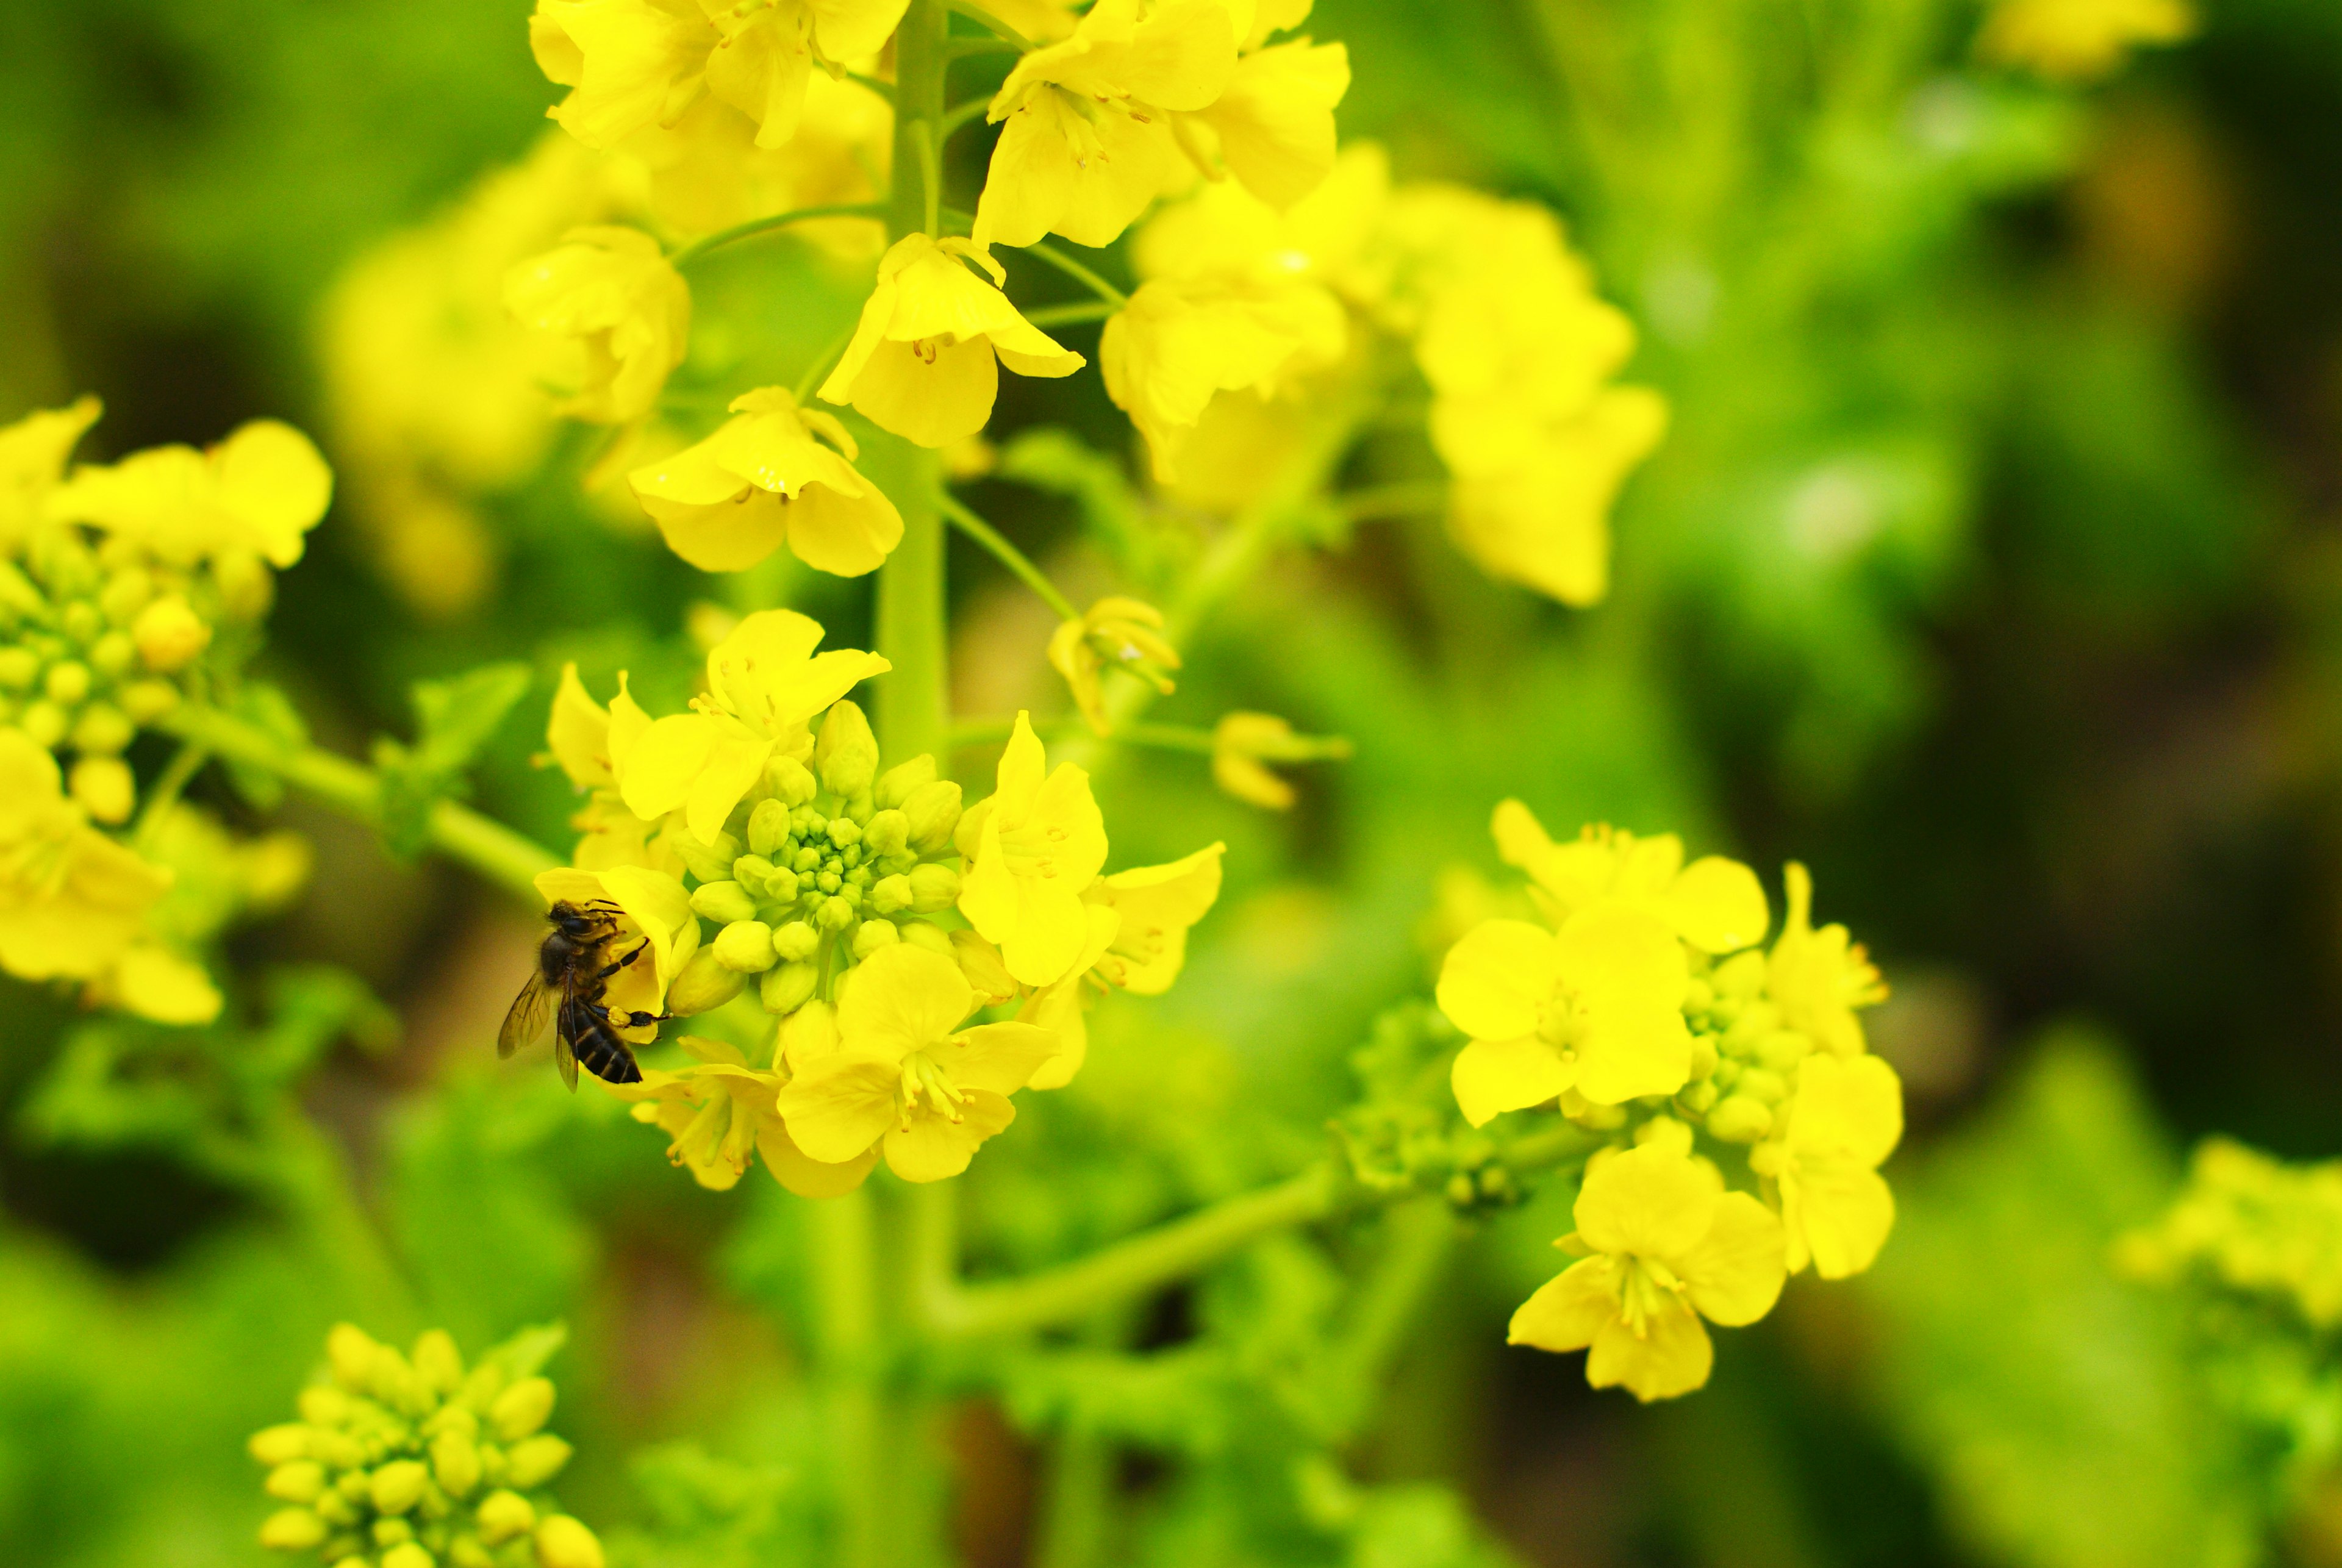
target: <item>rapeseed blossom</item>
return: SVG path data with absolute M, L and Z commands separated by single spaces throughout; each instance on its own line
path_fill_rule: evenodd
M 1045 752 L 1022 712 L 997 768 L 996 794 L 966 812 L 956 835 L 968 864 L 958 905 L 982 937 L 998 945 L 1009 974 L 1023 984 L 1046 986 L 1067 975 L 1089 933 L 1090 920 L 1081 896 L 1103 868 L 1109 845 L 1086 770 L 1066 763 L 1047 773 Z
M 281 1552 L 315 1554 L 333 1568 L 603 1568 L 603 1550 L 589 1528 L 560 1510 L 546 1488 L 573 1455 L 570 1443 L 543 1429 L 555 1403 L 556 1389 L 537 1370 L 563 1340 L 559 1330 L 526 1330 L 466 1368 L 453 1338 L 442 1330 L 427 1331 L 405 1354 L 343 1323 L 326 1337 L 326 1376 L 300 1393 L 298 1421 L 267 1427 L 250 1437 L 248 1451 L 267 1471 L 265 1490 L 281 1506 L 259 1527 L 259 1544 Z
M 2291 1165 L 2229 1139 L 2215 1136 L 2197 1146 L 2185 1184 L 2157 1221 L 2124 1237 L 2117 1249 L 2117 1263 L 2132 1276 L 2168 1283 L 2193 1277 L 2228 1293 L 2285 1303 L 2313 1330 L 2327 1331 L 2342 1323 L 2342 1160 Z
M 505 275 L 505 295 L 508 309 L 525 325 L 569 344 L 572 362 L 565 378 L 573 389 L 556 404 L 556 413 L 594 423 L 626 424 L 648 414 L 669 374 L 686 353 L 691 305 L 689 289 L 652 237 L 636 229 L 607 225 L 575 228 L 555 249 L 517 265 Z
M 1103 736 L 1112 733 L 1100 675 L 1106 667 L 1121 668 L 1148 683 L 1161 695 L 1176 690 L 1169 673 L 1181 667 L 1181 657 L 1163 634 L 1165 616 L 1153 606 L 1128 597 L 1113 596 L 1098 601 L 1078 619 L 1063 622 L 1048 643 L 1047 658 L 1067 683 L 1078 708 L 1094 732 Z
M 1998 0 L 1978 36 L 1977 49 L 1989 59 L 2027 66 L 2052 80 L 2087 81 L 2105 76 L 2118 69 L 2135 46 L 2174 44 L 2193 35 L 2198 23 L 2189 0 Z

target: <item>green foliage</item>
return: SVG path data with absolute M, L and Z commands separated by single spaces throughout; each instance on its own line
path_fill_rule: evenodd
M 379 824 L 393 854 L 410 858 L 424 847 L 430 812 L 440 800 L 469 794 L 466 772 L 531 685 L 534 674 L 525 664 L 505 663 L 475 668 L 447 681 L 417 682 L 411 694 L 417 718 L 417 737 L 411 748 L 387 737 L 377 738 L 373 757 L 382 782 Z

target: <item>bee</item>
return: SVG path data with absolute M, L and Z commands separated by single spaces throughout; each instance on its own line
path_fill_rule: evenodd
M 539 948 L 537 966 L 510 1008 L 498 1036 L 498 1055 L 506 1058 L 541 1035 L 549 1018 L 555 1023 L 555 1058 L 565 1084 L 575 1091 L 580 1061 L 596 1076 L 616 1084 L 641 1082 L 640 1066 L 616 1031 L 666 1021 L 668 1015 L 633 1011 L 614 1015 L 604 998 L 608 981 L 641 956 L 647 945 L 646 939 L 614 960 L 606 955 L 618 936 L 617 905 L 598 901 L 582 904 L 555 902 L 547 914 L 552 926 Z

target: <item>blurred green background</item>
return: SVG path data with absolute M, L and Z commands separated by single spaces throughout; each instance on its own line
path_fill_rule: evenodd
M 1876 1274 L 1843 1289 L 1794 1288 L 1772 1321 L 1728 1340 L 1708 1392 L 1655 1412 L 1586 1391 L 1576 1362 L 1503 1348 L 1501 1323 L 1568 1224 L 1548 1199 L 1486 1226 L 1387 1362 L 1386 1396 L 1359 1403 L 1307 1369 L 1329 1244 L 1269 1248 L 1162 1304 L 1139 1354 L 968 1372 L 953 1427 L 961 1549 L 976 1564 L 1025 1562 L 1043 1510 L 1034 1444 L 1072 1430 L 1101 1443 L 1135 1509 L 1120 1562 L 1605 1564 L 2225 1563 L 2342 1561 L 2342 1533 L 2268 1496 L 2268 1456 L 2207 1393 L 2173 1308 L 2107 1273 L 2107 1243 L 2166 1201 L 2185 1144 L 2217 1129 L 2297 1160 L 2336 1153 L 2342 1078 L 2342 10 L 2323 0 L 2223 0 L 2195 40 L 2079 89 L 1975 63 L 1973 7 L 1904 0 L 1320 0 L 1310 30 L 1352 50 L 1344 135 L 1384 140 L 1401 175 L 1455 177 L 1552 204 L 1644 337 L 1630 374 L 1674 401 L 1671 437 L 1626 491 L 1611 601 L 1572 614 L 1479 578 L 1426 523 L 1370 524 L 1246 593 L 1196 650 L 1169 719 L 1257 707 L 1358 744 L 1282 818 L 1216 796 L 1196 760 L 1115 758 L 1099 779 L 1119 867 L 1226 838 L 1230 883 L 1172 997 L 1101 1014 L 1093 1068 L 988 1151 L 970 1195 L 981 1263 L 1041 1259 L 1288 1168 L 1350 1094 L 1347 1059 L 1384 1009 L 1428 989 L 1417 932 L 1446 867 L 1494 868 L 1486 814 L 1512 793 L 1557 830 L 1599 819 L 1817 874 L 1823 918 L 1848 922 L 1897 987 L 1872 1034 L 1907 1084 L 1914 1133 L 1891 1168 L 1903 1217 Z M 282 1413 L 339 1315 L 388 1335 L 441 1323 L 472 1350 L 528 1322 L 565 1317 L 563 1497 L 629 1563 L 814 1562 L 796 1360 L 797 1203 L 757 1177 L 726 1197 L 693 1190 L 610 1101 L 494 1064 L 486 1042 L 527 961 L 528 911 L 294 802 L 320 867 L 300 908 L 240 940 L 254 1031 L 237 1055 L 164 1084 L 98 1083 L 105 1044 L 47 994 L 9 983 L 0 1007 L 0 1561 L 44 1565 L 255 1563 L 262 1503 L 242 1436 Z M 318 350 L 323 302 L 345 266 L 535 143 L 546 102 L 516 0 L 14 0 L 0 7 L 0 420 L 92 390 L 108 405 L 85 457 L 289 417 L 336 452 Z M 681 698 L 694 604 L 796 603 L 851 644 L 867 636 L 866 588 L 775 572 L 719 583 L 577 493 L 591 442 L 572 431 L 534 475 L 485 497 L 486 585 L 454 609 L 402 595 L 345 499 L 281 584 L 268 665 L 332 746 L 404 727 L 409 683 L 506 658 Z M 764 356 L 794 365 L 850 314 L 861 285 L 779 245 L 707 270 L 700 310 L 755 323 L 694 351 L 710 389 Z M 1039 653 L 1048 623 L 986 559 L 953 556 L 960 710 L 1063 705 Z M 1071 584 L 1109 586 L 1096 522 L 1116 506 L 1113 467 L 1085 499 L 996 481 L 976 502 Z M 478 781 L 477 803 L 553 844 L 570 804 L 515 718 Z M 1090 379 L 1019 385 L 1004 409 L 1127 457 L 1127 426 Z M 1264 1503 L 1295 1453 L 1336 1450 L 1373 1486 L 1295 1525 Z M 346 1161 L 368 1214 L 336 1210 L 303 1163 Z M 1110 1149 L 1098 1185 L 1069 1193 L 1052 1173 Z M 296 1078 L 306 1119 L 279 1127 L 265 1109 Z

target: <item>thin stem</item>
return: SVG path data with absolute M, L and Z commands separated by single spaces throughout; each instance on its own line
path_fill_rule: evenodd
M 218 756 L 269 772 L 291 786 L 372 824 L 380 822 L 381 784 L 372 769 L 311 745 L 293 746 L 257 726 L 215 709 L 188 705 L 158 722 L 156 726 L 201 745 Z M 453 801 L 435 803 L 426 820 L 426 840 L 435 848 L 528 901 L 536 901 L 535 876 L 564 864 L 560 857 L 510 828 Z
M 151 847 L 156 833 L 186 786 L 210 759 L 210 749 L 197 742 L 184 742 L 147 792 L 131 836 L 141 848 Z
M 794 400 L 802 406 L 812 396 L 852 342 L 858 323 L 847 327 L 820 354 L 812 361 L 794 389 Z
M 1082 613 L 1024 554 L 988 524 L 946 492 L 938 492 L 937 503 L 946 517 L 964 534 L 985 547 L 992 555 L 1046 601 L 1063 621 L 1078 621 Z
M 1028 46 L 1001 36 L 976 38 L 956 38 L 952 41 L 947 50 L 950 58 L 956 59 L 991 54 L 1020 53 Z
M 1029 323 L 1037 326 L 1081 324 L 1106 320 L 1118 312 L 1121 306 L 1105 299 L 1038 307 L 1023 313 Z
M 874 1195 L 866 1185 L 849 1193 L 809 1205 L 815 1288 L 815 1320 L 818 1380 L 826 1409 L 830 1457 L 836 1468 L 836 1493 L 839 1501 L 838 1539 L 832 1561 L 856 1568 L 884 1568 L 887 1562 L 887 1457 L 883 1451 L 877 1376 L 877 1312 L 873 1215 Z
M 1449 501 L 1449 486 L 1441 481 L 1399 482 L 1366 487 L 1336 494 L 1332 500 L 1345 518 L 1353 522 L 1376 518 L 1421 515 L 1444 511 Z
M 1030 51 L 1037 46 L 1007 25 L 971 0 L 946 0 L 948 11 L 969 18 L 1020 51 Z
M 941 139 L 946 141 L 958 130 L 969 123 L 984 115 L 991 101 L 990 95 L 966 101 L 948 110 L 938 123 L 938 133 Z
M 895 103 L 896 96 L 896 85 L 862 73 L 849 71 L 846 73 L 847 78 L 880 95 L 891 105 Z
M 1056 246 L 1045 242 L 1037 241 L 1022 248 L 1028 254 L 1082 283 L 1106 303 L 1117 309 L 1127 304 L 1127 295 L 1092 270 Z
M 709 252 L 736 241 L 806 221 L 834 217 L 884 217 L 886 208 L 876 203 L 819 205 L 750 220 L 701 237 L 675 250 L 668 258 L 670 265 L 678 268 L 690 265 Z
M 1416 1195 L 1410 1188 L 1387 1193 L 1361 1189 L 1350 1182 L 1344 1165 L 1330 1159 L 1282 1182 L 1233 1198 L 1101 1249 L 1088 1256 L 1015 1280 L 965 1288 L 929 1307 L 929 1330 L 939 1339 L 967 1339 L 1029 1331 L 1073 1321 L 1195 1273 L 1265 1235 L 1333 1216 L 1346 1210 Z M 1502 1155 L 1507 1168 L 1526 1171 L 1556 1166 L 1590 1153 L 1606 1142 L 1606 1136 L 1566 1124 L 1513 1144 Z

